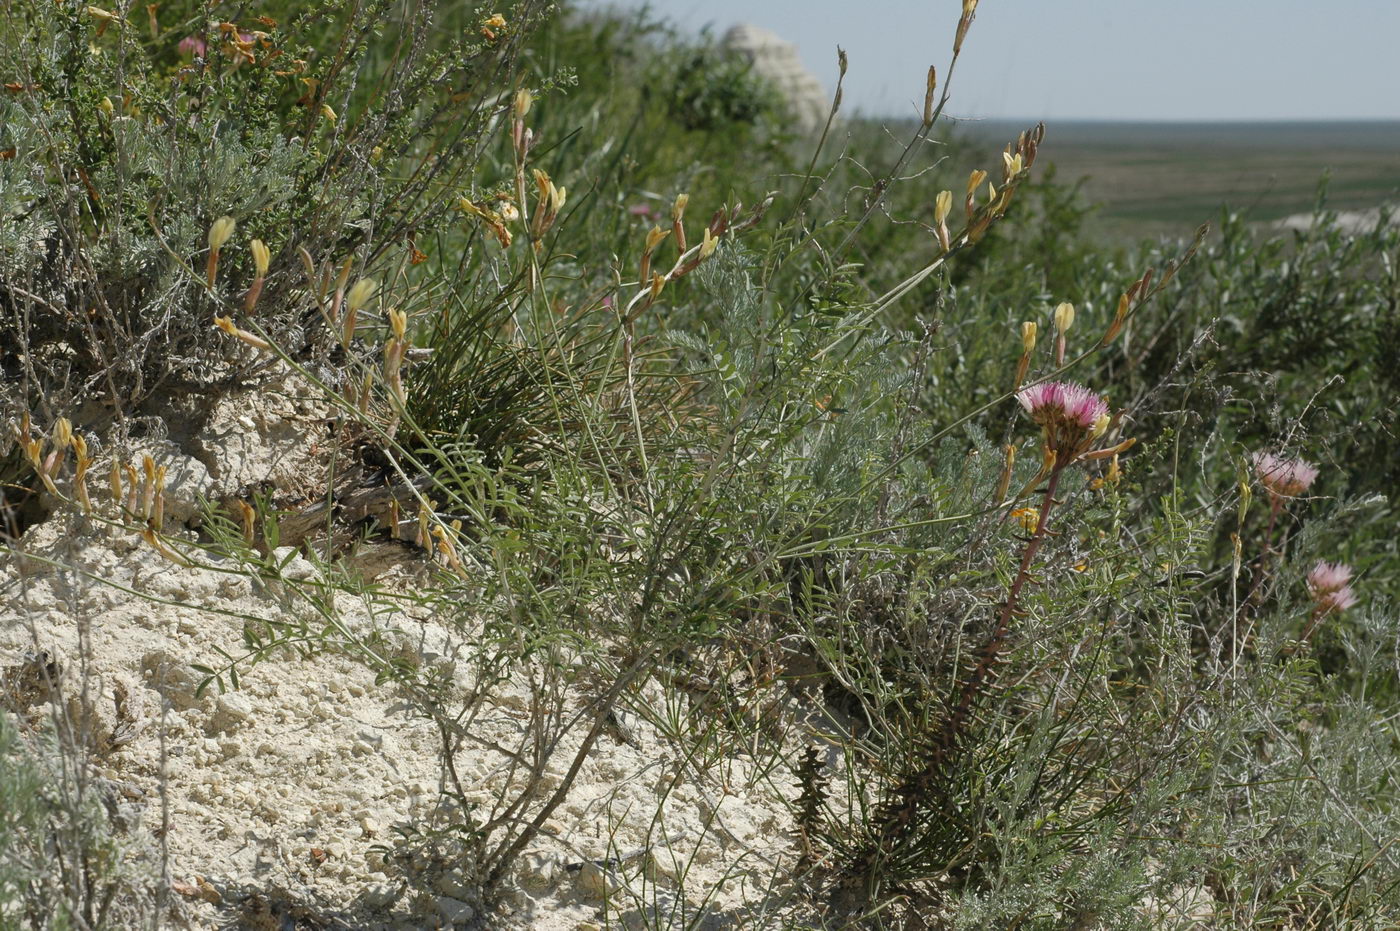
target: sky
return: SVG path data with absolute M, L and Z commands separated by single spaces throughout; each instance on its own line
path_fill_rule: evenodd
M 1173 120 L 1400 119 L 1400 0 L 982 0 L 955 73 L 949 114 L 965 118 Z M 797 46 L 802 59 L 831 91 L 836 77 L 836 45 L 850 55 L 844 101 L 871 116 L 914 116 L 919 112 L 928 65 L 945 69 L 962 0 L 649 0 L 653 13 L 690 31 L 711 25 L 718 34 L 739 21 L 766 27 Z M 579 0 L 585 8 L 643 6 L 641 0 Z

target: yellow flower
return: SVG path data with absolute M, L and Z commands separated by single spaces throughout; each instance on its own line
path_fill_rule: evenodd
M 351 311 L 357 311 L 364 307 L 373 295 L 377 287 L 377 282 L 372 279 L 362 279 L 356 281 L 347 294 L 347 305 Z
M 260 239 L 253 239 L 250 244 L 250 250 L 253 256 L 257 277 L 266 277 L 270 262 L 270 253 L 268 248 Z
M 210 228 L 208 235 L 208 244 L 211 250 L 216 251 L 220 250 L 232 236 L 237 222 L 231 216 L 222 216 L 214 221 Z
M 1010 516 L 1018 521 L 1026 532 L 1030 533 L 1034 533 L 1038 526 L 1039 520 L 1039 513 L 1037 509 L 1030 507 L 1023 507 L 1012 510 Z
M 699 253 L 699 258 L 703 260 L 709 257 L 716 250 L 719 241 L 717 237 L 713 236 L 709 228 L 705 228 L 703 232 L 702 242 Z
M 935 207 L 935 222 L 941 224 L 945 222 L 951 210 L 952 202 L 952 193 L 948 190 L 943 190 L 936 196 Z
M 1073 323 L 1075 315 L 1075 310 L 1073 304 L 1064 302 L 1058 305 L 1054 313 L 1054 320 L 1056 328 L 1062 333 L 1070 329 Z

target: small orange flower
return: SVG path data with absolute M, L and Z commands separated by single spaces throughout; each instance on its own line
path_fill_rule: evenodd
M 1034 533 L 1038 526 L 1039 518 L 1039 513 L 1037 509 L 1030 507 L 1023 507 L 1012 510 L 1010 516 L 1018 521 L 1027 533 Z

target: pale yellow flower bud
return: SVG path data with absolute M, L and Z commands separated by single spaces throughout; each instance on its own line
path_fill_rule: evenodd
M 1110 424 L 1111 419 L 1107 413 L 1100 415 L 1094 422 L 1091 429 L 1091 436 L 1096 439 L 1104 434 L 1107 430 Z
M 1022 334 L 1023 350 L 1026 354 L 1033 351 L 1036 344 L 1038 325 L 1033 321 L 1027 321 L 1022 324 L 1021 330 Z
M 103 114 L 110 118 L 113 115 L 115 108 L 109 97 L 104 96 L 99 103 L 99 108 Z
M 67 418 L 59 417 L 55 423 L 52 436 L 52 441 L 55 448 L 60 449 L 68 447 L 72 440 L 73 436 L 70 422 Z
M 688 204 L 689 197 L 688 193 L 682 193 L 676 197 L 671 214 L 673 221 L 680 221 L 683 217 L 685 211 Z
M 987 177 L 987 171 L 978 169 L 971 172 L 967 186 L 967 193 L 970 195 L 974 194 L 976 190 Z
M 332 123 L 336 122 L 338 118 L 336 112 L 327 104 L 323 103 L 321 107 L 321 113 L 326 119 Z
M 231 317 L 223 316 L 216 316 L 213 321 L 216 327 L 229 335 L 256 349 L 269 352 L 273 351 L 271 344 L 254 334 L 236 327 Z
M 706 259 L 713 254 L 717 247 L 719 241 L 717 237 L 713 236 L 708 227 L 703 232 L 702 241 L 699 252 L 699 258 L 702 260 Z
M 556 187 L 551 182 L 550 189 L 550 206 L 552 212 L 557 213 L 562 209 L 566 202 L 567 196 L 567 189 L 563 186 Z
M 253 258 L 257 277 L 266 277 L 270 262 L 270 252 L 267 246 L 259 239 L 253 239 L 250 244 L 250 248 Z
M 1075 311 L 1074 306 L 1070 303 L 1064 302 L 1058 305 L 1054 313 L 1054 320 L 1057 330 L 1062 333 L 1070 329 L 1074 321 Z
M 390 308 L 387 313 L 393 335 L 399 340 L 405 339 L 406 325 L 406 313 L 395 308 Z
M 531 109 L 533 98 L 531 92 L 527 89 L 521 88 L 516 94 L 514 100 L 514 108 L 515 118 L 519 120 L 523 120 Z
M 210 228 L 208 235 L 208 244 L 211 250 L 217 251 L 231 238 L 237 222 L 231 216 L 222 216 L 214 221 Z
M 541 198 L 548 198 L 551 182 L 547 173 L 540 169 L 536 168 L 532 170 L 532 175 L 534 179 Z
M 942 190 L 937 196 L 935 202 L 935 221 L 940 224 L 945 222 L 951 211 L 952 205 L 952 192 L 948 190 Z
M 655 226 L 648 232 L 645 243 L 645 252 L 652 253 L 655 249 L 671 231 L 662 228 L 658 226 Z
M 358 279 L 350 289 L 346 298 L 348 308 L 352 311 L 358 311 L 367 304 L 377 288 L 377 283 L 372 279 L 365 279 Z

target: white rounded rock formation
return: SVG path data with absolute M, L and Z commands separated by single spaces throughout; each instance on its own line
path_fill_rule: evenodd
M 811 132 L 820 128 L 825 122 L 830 106 L 830 100 L 820 81 L 809 71 L 799 58 L 796 47 L 769 30 L 749 24 L 738 24 L 727 30 L 722 40 L 723 47 L 742 56 L 751 63 L 754 73 L 770 83 L 783 96 L 799 131 Z

